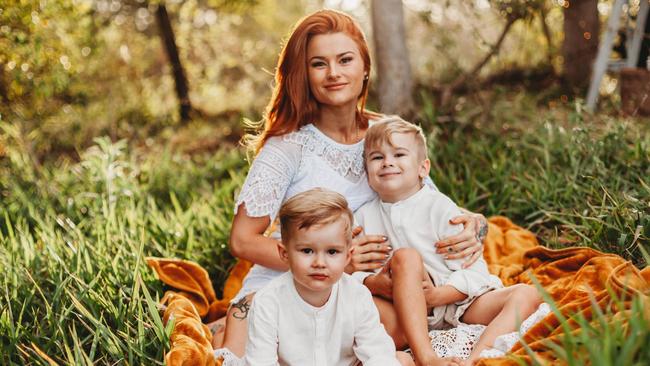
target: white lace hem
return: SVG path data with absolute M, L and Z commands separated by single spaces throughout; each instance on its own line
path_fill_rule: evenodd
M 468 324 L 461 324 L 454 328 L 446 330 L 433 330 L 429 332 L 432 347 L 439 357 L 455 357 L 467 359 L 486 327 L 482 325 Z M 539 306 L 537 310 L 526 319 L 521 325 L 519 331 L 517 331 L 502 335 L 496 338 L 493 348 L 488 349 L 481 352 L 480 358 L 493 358 L 505 356 L 508 351 L 521 339 L 521 336 L 551 312 L 550 308 L 548 304 L 544 303 Z

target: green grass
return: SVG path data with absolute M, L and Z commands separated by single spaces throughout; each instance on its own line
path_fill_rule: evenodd
M 535 107 L 531 108 L 530 114 L 517 115 L 509 122 L 509 113 L 498 109 L 509 101 L 500 101 L 493 108 L 498 114 L 492 123 L 478 128 L 474 125 L 453 124 L 432 127 L 429 139 L 432 177 L 440 189 L 461 205 L 469 209 L 487 215 L 505 215 L 536 233 L 543 244 L 550 247 L 587 246 L 618 254 L 642 267 L 646 264 L 640 251 L 641 246 L 650 249 L 650 133 L 647 121 L 610 117 L 590 117 L 578 110 L 566 109 L 561 114 Z
M 39 351 L 61 364 L 161 364 L 169 345 L 170 328 L 162 326 L 156 305 L 165 290 L 144 262 L 144 256 L 180 257 L 196 261 L 206 268 L 216 286 L 221 286 L 233 261 L 226 248 L 232 214 L 233 198 L 245 175 L 243 152 L 233 149 L 212 154 L 181 155 L 156 145 L 145 148 L 100 139 L 75 162 L 63 160 L 41 163 L 33 162 L 29 140 L 5 123 L 0 131 L 0 217 L 0 364 L 48 364 Z M 621 255 L 642 267 L 646 265 L 640 247 L 648 249 L 650 233 L 650 136 L 642 122 L 613 117 L 592 117 L 572 108 L 547 109 L 534 107 L 531 113 L 522 113 L 523 108 L 508 110 L 513 102 L 505 99 L 493 105 L 492 114 L 479 124 L 469 111 L 459 113 L 460 124 L 433 124 L 436 113 L 430 112 L 425 125 L 431 133 L 432 177 L 441 190 L 465 207 L 488 215 L 503 214 L 536 232 L 544 244 L 554 247 L 581 244 Z M 606 351 L 615 355 L 633 355 L 633 360 L 648 360 L 648 353 L 627 345 L 626 333 L 593 325 L 587 338 L 568 342 L 565 346 L 577 350 L 590 349 L 595 358 Z M 648 340 L 650 331 L 639 315 L 632 313 L 630 323 L 638 339 Z
M 222 284 L 232 262 L 226 248 L 235 188 L 241 185 L 243 163 L 239 152 L 221 153 L 202 159 L 177 156 L 163 151 L 138 158 L 136 151 L 129 151 L 123 142 L 112 144 L 101 138 L 94 147 L 84 153 L 80 163 L 36 167 L 29 163 L 29 156 L 17 148 L 10 149 L 0 168 L 2 203 L 0 207 L 0 358 L 0 364 L 46 363 L 35 351 L 35 346 L 61 364 L 160 364 L 169 346 L 170 327 L 164 327 L 158 314 L 157 302 L 162 296 L 164 288 L 144 262 L 144 256 L 178 257 L 198 261 L 207 268 L 215 284 Z

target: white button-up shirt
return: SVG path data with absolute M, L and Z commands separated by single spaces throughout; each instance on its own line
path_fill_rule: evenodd
M 504 287 L 499 278 L 490 274 L 485 261 L 481 256 L 470 268 L 462 269 L 463 259 L 445 260 L 441 254 L 436 253 L 435 242 L 461 232 L 464 226 L 450 224 L 449 220 L 462 213 L 455 203 L 445 195 L 425 185 L 418 192 L 402 201 L 394 203 L 386 203 L 377 198 L 370 202 L 365 204 L 355 212 L 355 224 L 363 227 L 366 235 L 383 235 L 387 236 L 391 245 L 395 250 L 401 248 L 414 248 L 421 254 L 425 268 L 436 286 L 450 285 L 469 297 L 461 303 L 469 301 L 491 289 Z M 373 273 L 365 272 L 357 272 L 352 275 L 361 281 Z
M 331 295 L 325 305 L 316 309 L 302 299 L 295 288 L 292 274 L 287 272 L 272 281 L 254 296 L 249 316 L 248 341 L 246 346 L 245 363 L 252 366 L 288 365 L 299 366 L 349 366 L 361 361 L 364 366 L 399 366 L 393 341 L 380 323 L 379 315 L 369 290 L 346 274 L 333 286 Z

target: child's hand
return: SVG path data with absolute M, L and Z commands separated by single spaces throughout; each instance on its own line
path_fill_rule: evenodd
M 390 276 L 390 268 L 388 263 L 379 273 L 367 277 L 364 282 L 373 295 L 379 296 L 388 300 L 392 300 L 392 291 L 393 287 L 392 280 Z
M 363 235 L 361 226 L 353 229 L 353 239 L 352 244 L 353 248 L 351 261 L 345 268 L 345 273 L 350 273 L 358 271 L 371 271 L 382 267 L 386 261 L 392 249 L 389 244 L 386 237 L 381 235 Z
M 431 279 L 428 275 L 425 275 L 422 284 L 426 305 L 427 303 L 427 314 L 429 314 L 432 308 L 437 305 L 435 301 L 436 300 L 435 287 Z

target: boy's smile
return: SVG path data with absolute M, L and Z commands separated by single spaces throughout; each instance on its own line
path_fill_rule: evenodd
M 323 306 L 328 300 L 332 287 L 340 278 L 351 257 L 349 244 L 346 239 L 346 219 L 340 218 L 331 223 L 313 226 L 306 229 L 295 229 L 290 242 L 279 246 L 281 258 L 289 263 L 290 269 L 293 275 L 296 289 L 303 300 L 316 307 Z
M 429 172 L 429 160 L 421 157 L 414 135 L 403 133 L 392 133 L 391 138 L 392 145 L 386 141 L 366 152 L 366 166 L 369 184 L 378 194 L 382 201 L 391 203 L 403 200 L 418 192 L 422 186 L 422 180 Z

